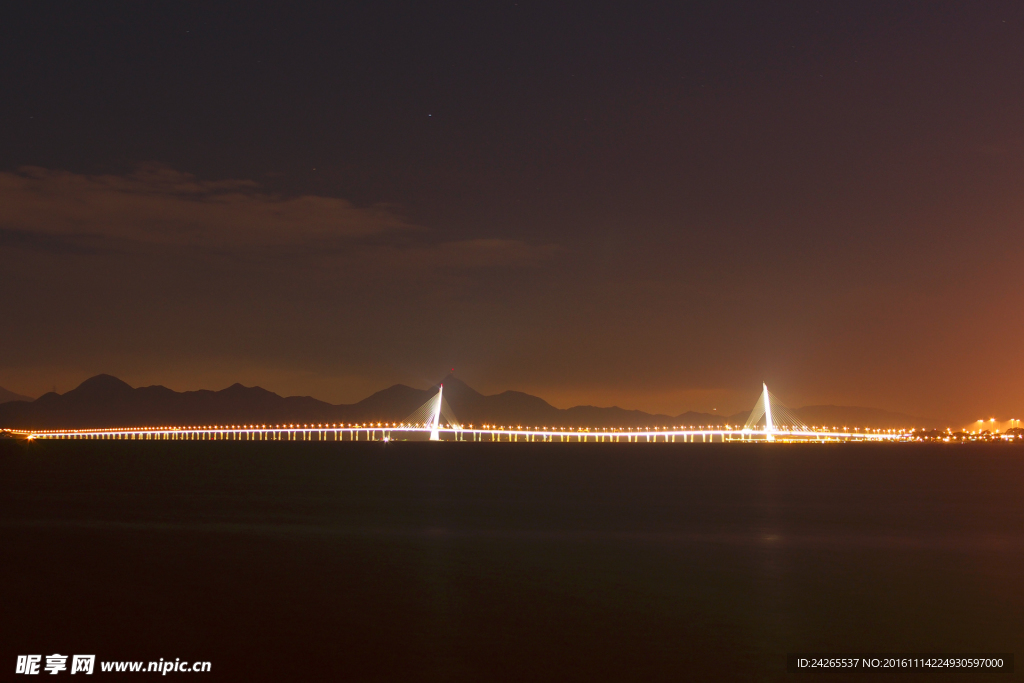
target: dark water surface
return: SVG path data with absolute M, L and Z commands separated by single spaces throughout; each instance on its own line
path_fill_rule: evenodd
M 610 680 L 815 680 L 815 675 L 785 673 L 785 654 L 792 651 L 1024 652 L 1024 449 L 1010 446 L 778 445 L 725 444 L 219 443 L 44 442 L 0 445 L 0 681 L 13 679 L 16 654 L 95 653 L 99 660 L 210 660 L 213 674 L 167 674 L 197 680 L 581 681 Z M 878 680 L 878 675 L 846 675 L 835 679 Z

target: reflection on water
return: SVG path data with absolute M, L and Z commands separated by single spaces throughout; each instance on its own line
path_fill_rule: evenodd
M 0 586 L 6 624 L 18 625 L 4 640 L 2 657 L 28 653 L 96 652 L 100 659 L 190 658 L 212 660 L 215 680 L 711 680 L 787 678 L 784 654 L 793 651 L 1024 651 L 1024 594 L 1018 568 L 1024 565 L 1024 449 L 997 444 L 973 446 L 678 444 L 277 444 L 53 442 L 0 448 L 0 533 L 5 551 Z

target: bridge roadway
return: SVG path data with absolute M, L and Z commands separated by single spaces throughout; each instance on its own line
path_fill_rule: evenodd
M 13 434 L 33 440 L 41 439 L 220 441 L 369 441 L 422 440 L 432 432 L 431 428 L 378 424 L 341 426 L 335 425 L 178 427 L 77 430 L 8 430 Z M 439 441 L 503 442 L 668 442 L 672 443 L 747 442 L 768 440 L 765 431 L 738 429 L 540 429 L 479 428 L 459 429 L 449 427 L 438 429 Z M 907 438 L 909 433 L 896 431 L 879 431 L 773 430 L 772 437 L 775 442 L 871 441 L 892 441 Z

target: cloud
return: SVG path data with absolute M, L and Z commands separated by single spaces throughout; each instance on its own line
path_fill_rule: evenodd
M 24 166 L 16 173 L 0 172 L 0 227 L 9 233 L 20 234 L 25 242 L 44 242 L 60 237 L 81 243 L 102 238 L 152 244 L 224 248 L 269 247 L 330 243 L 336 240 L 414 230 L 413 226 L 385 207 L 358 207 L 343 199 L 310 195 L 286 197 L 262 191 L 256 182 L 245 180 L 201 181 L 192 176 L 152 162 L 127 175 L 83 175 Z
M 301 256 L 307 266 L 320 261 L 329 268 L 341 261 L 353 264 L 382 262 L 413 272 L 440 268 L 469 269 L 536 266 L 554 255 L 558 248 L 552 245 L 531 245 L 523 241 L 492 238 L 445 240 L 435 232 L 410 223 L 386 206 L 357 207 L 345 199 L 310 195 L 286 197 L 264 191 L 252 180 L 205 181 L 157 163 L 146 163 L 128 175 L 85 175 L 26 166 L 13 173 L 0 171 L 0 247 L 51 253 L 86 255 L 137 248 L 160 249 L 196 248 L 213 252 L 274 254 L 275 262 L 286 263 L 288 254 Z

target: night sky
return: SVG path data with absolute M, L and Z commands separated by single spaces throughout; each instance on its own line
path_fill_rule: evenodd
M 102 371 L 137 385 L 162 384 L 178 390 L 257 384 L 278 392 L 349 403 L 396 382 L 426 387 L 455 367 L 456 375 L 483 392 L 522 389 L 562 407 L 585 403 L 670 412 L 749 409 L 765 381 L 787 404 L 863 405 L 949 419 L 1024 417 L 1024 242 L 1024 2 L 897 2 L 834 3 L 367 2 L 363 3 L 4 3 L 0 9 L 0 386 L 29 395 L 66 390 Z

